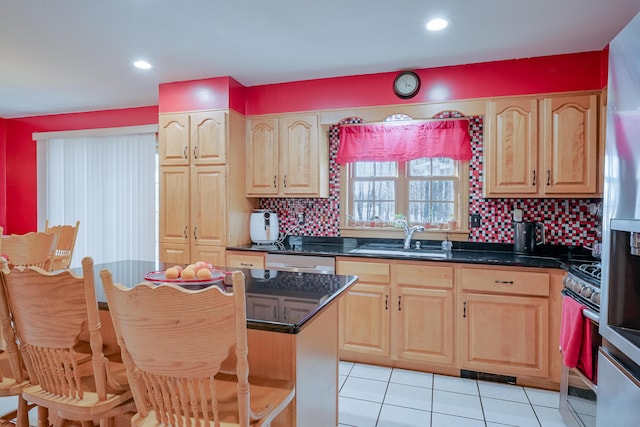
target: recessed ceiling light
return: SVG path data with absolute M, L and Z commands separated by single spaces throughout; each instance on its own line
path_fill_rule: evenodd
M 134 62 L 134 66 L 137 68 L 146 70 L 152 68 L 151 64 L 146 61 L 142 60 L 138 60 Z
M 426 28 L 431 31 L 438 31 L 443 29 L 447 27 L 450 21 L 449 19 L 443 18 L 433 18 L 435 19 L 431 19 L 426 25 Z

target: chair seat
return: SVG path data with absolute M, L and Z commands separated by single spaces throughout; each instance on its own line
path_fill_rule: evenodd
M 259 419 L 252 419 L 250 426 L 257 427 L 269 424 L 291 401 L 295 394 L 295 388 L 292 382 L 249 377 L 249 381 L 251 393 L 251 412 Z M 238 381 L 234 375 L 224 374 L 217 374 L 216 379 L 216 388 L 218 396 L 219 414 L 222 427 L 239 427 L 238 413 L 237 394 Z M 164 424 L 157 421 L 155 411 L 151 410 L 145 418 L 138 413 L 131 418 L 131 425 L 135 427 L 157 427 Z M 213 418 L 209 424 L 213 427 Z M 190 426 L 190 421 L 186 421 L 186 425 Z
M 13 378 L 11 367 L 7 351 L 0 353 L 0 371 L 2 374 L 0 382 L 0 397 L 15 396 L 19 394 L 24 386 L 28 385 L 28 380 L 26 379 L 21 382 L 17 382 L 15 378 Z
M 61 418 L 79 421 L 92 420 L 99 417 L 109 417 L 123 412 L 124 409 L 122 405 L 129 405 L 128 410 L 134 410 L 135 406 L 130 392 L 118 394 L 108 394 L 105 400 L 99 400 L 96 392 L 84 392 L 83 399 L 68 397 L 56 396 L 48 392 L 38 385 L 29 385 L 24 388 L 22 394 L 25 400 L 29 401 L 37 405 L 48 407 L 50 413 L 54 413 Z M 112 408 L 114 413 L 109 413 Z

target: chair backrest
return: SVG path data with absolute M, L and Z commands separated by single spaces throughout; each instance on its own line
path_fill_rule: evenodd
M 233 293 L 228 293 L 215 286 L 200 290 L 189 290 L 173 284 L 159 286 L 144 282 L 132 288 L 113 283 L 111 273 L 107 270 L 101 270 L 101 277 L 132 390 L 138 412 L 145 418 L 152 409 L 159 423 L 174 425 L 173 420 L 190 416 L 198 426 L 201 421 L 212 424 L 219 420 L 217 395 L 214 377 L 221 369 L 222 362 L 235 350 L 237 360 L 236 367 L 238 382 L 238 409 L 241 425 L 249 425 L 249 396 L 244 273 L 237 271 L 233 273 Z
M 81 380 L 81 376 L 93 375 L 95 382 L 95 389 L 90 389 L 97 394 L 99 400 L 105 400 L 107 396 L 106 359 L 102 352 L 103 339 L 100 330 L 100 322 L 94 285 L 93 260 L 86 256 L 82 261 L 83 277 L 78 277 L 69 270 L 57 272 L 47 272 L 37 267 L 15 267 L 3 275 L 9 309 L 13 317 L 15 328 L 31 383 L 38 384 L 45 390 L 53 395 L 73 399 L 82 399 L 87 387 Z M 92 352 L 92 365 L 88 368 L 80 369 L 78 361 L 83 358 L 74 348 L 84 327 L 88 327 Z
M 56 233 L 58 237 L 54 255 L 52 262 L 51 270 L 68 269 L 71 263 L 79 226 L 79 221 L 76 221 L 75 226 L 71 225 L 63 225 L 49 226 L 49 221 L 47 218 L 45 225 L 45 232 L 52 233 Z
M 26 234 L 12 234 L 7 236 L 3 236 L 1 246 L 2 254 L 6 255 L 10 266 L 35 266 L 49 271 L 51 267 L 51 260 L 53 256 L 58 237 L 56 233 L 36 232 L 31 232 Z
M 23 365 L 16 341 L 7 300 L 6 297 L 4 275 L 9 273 L 9 269 L 7 260 L 0 256 L 0 329 L 3 346 L 3 350 L 7 353 L 11 372 L 3 372 L 0 369 L 0 383 L 5 383 L 6 378 L 10 374 L 17 384 L 21 383 L 27 379 L 23 370 Z

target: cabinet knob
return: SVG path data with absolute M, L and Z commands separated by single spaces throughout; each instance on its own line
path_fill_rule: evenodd
M 185 225 L 184 232 L 183 231 L 184 235 L 184 238 L 187 239 L 188 237 L 188 226 Z
M 536 170 L 533 170 L 532 173 L 533 177 L 532 182 L 532 186 L 535 186 L 536 184 Z
M 198 157 L 198 146 L 195 146 L 193 150 L 193 154 L 195 159 L 199 158 Z
M 506 281 L 496 280 L 494 281 L 497 285 L 498 284 L 513 285 L 514 283 L 514 281 Z
M 402 310 L 401 305 L 401 296 L 398 296 L 398 311 L 401 311 Z
M 547 170 L 547 185 L 550 186 L 551 184 L 550 180 L 551 176 L 551 174 L 550 170 Z
M 194 227 L 194 239 L 197 240 L 198 238 L 197 231 L 197 227 L 198 226 Z
M 183 155 L 184 159 L 188 159 L 188 148 L 189 147 L 185 146 L 183 151 Z
M 388 310 L 388 300 L 389 296 L 387 295 L 385 295 L 385 310 Z
M 275 189 L 277 186 L 277 177 L 278 176 L 274 175 L 273 186 Z
M 287 179 L 287 175 L 285 173 L 283 181 L 284 187 L 285 188 L 287 188 L 287 182 L 286 184 Z
M 467 302 L 465 302 L 467 301 L 463 302 L 463 318 L 466 318 L 466 314 Z

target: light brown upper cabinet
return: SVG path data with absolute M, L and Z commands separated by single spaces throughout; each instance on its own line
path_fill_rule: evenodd
M 598 186 L 598 127 L 599 106 L 597 93 L 550 96 L 542 98 L 533 97 L 511 98 L 487 101 L 484 138 L 484 197 L 585 197 L 601 195 L 601 190 Z
M 247 197 L 328 197 L 328 139 L 319 134 L 318 118 L 317 114 L 292 114 L 286 115 L 252 117 L 247 120 L 247 170 L 246 193 Z
M 249 243 L 248 226 L 250 213 L 254 207 L 253 203 L 244 197 L 243 190 L 245 185 L 244 174 L 238 172 L 244 165 L 244 142 L 245 118 L 233 111 L 217 110 L 213 111 L 161 114 L 159 118 L 159 183 L 160 261 L 168 263 L 187 264 L 197 261 L 207 261 L 217 266 L 225 266 L 226 244 Z

